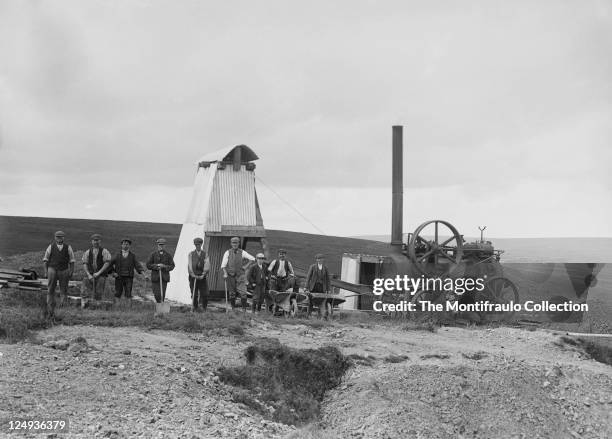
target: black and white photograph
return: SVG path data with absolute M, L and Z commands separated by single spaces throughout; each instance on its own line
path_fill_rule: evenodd
M 612 0 L 442 0 L 230 1 L 187 0 L 0 0 L 0 437 L 10 438 L 463 439 L 612 438 Z

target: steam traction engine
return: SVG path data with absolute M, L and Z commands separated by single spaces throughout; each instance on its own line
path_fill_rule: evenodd
M 420 302 L 443 303 L 449 301 L 459 301 L 460 303 L 489 302 L 493 304 L 515 303 L 519 301 L 518 289 L 511 281 L 503 276 L 503 270 L 500 262 L 502 250 L 496 250 L 491 242 L 484 240 L 483 233 L 486 227 L 479 228 L 481 232 L 480 240 L 467 243 L 451 223 L 441 220 L 432 220 L 422 224 L 412 233 L 408 235 L 408 240 L 401 251 L 409 259 L 408 270 L 413 277 L 419 276 L 423 279 L 439 279 L 441 282 L 433 282 L 434 288 L 424 288 L 414 293 L 410 299 L 406 294 L 391 294 L 390 301 L 410 300 L 417 305 L 417 310 L 421 309 Z M 475 288 L 470 291 L 451 290 L 438 287 L 450 278 L 456 286 L 456 279 L 461 279 L 461 285 L 470 278 L 473 286 L 478 278 L 484 287 L 480 290 Z M 499 320 L 510 317 L 512 313 L 496 313 L 493 312 L 479 315 L 480 320 Z M 414 313 L 417 318 L 432 317 L 431 313 L 421 311 Z

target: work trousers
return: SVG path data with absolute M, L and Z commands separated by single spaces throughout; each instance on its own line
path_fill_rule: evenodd
M 155 299 L 157 303 L 162 303 L 160 302 L 165 301 L 165 296 L 167 285 L 168 282 L 164 281 L 161 282 L 159 281 L 155 282 L 152 282 L 152 288 Z
M 106 282 L 106 276 L 101 276 L 95 279 L 84 278 L 82 282 L 82 297 L 85 298 L 91 297 L 93 295 L 94 300 L 101 300 L 103 296 L 104 291 Z
M 246 279 L 244 274 L 245 273 L 233 276 L 230 275 L 225 279 L 229 296 L 230 299 L 234 299 L 239 296 L 242 300 L 247 298 L 247 294 Z
M 127 276 L 117 276 L 115 279 L 115 297 L 120 298 L 125 292 L 125 298 L 132 298 L 133 277 Z
M 208 301 L 209 291 L 206 276 L 202 279 L 197 279 L 191 276 L 188 276 L 191 293 L 193 309 L 195 310 L 198 309 L 198 306 L 201 306 L 203 310 L 206 310 Z
M 262 303 L 265 301 L 267 304 L 266 291 L 265 285 L 256 285 L 253 290 L 252 303 L 252 311 L 261 311 Z
M 55 292 L 58 282 L 60 289 L 60 294 L 63 301 L 68 294 L 69 274 L 69 269 L 61 270 L 57 270 L 52 267 L 48 267 L 48 282 L 47 305 L 47 310 L 50 315 L 53 315 L 56 303 Z
M 325 293 L 325 291 L 322 283 L 318 282 L 316 282 L 312 289 L 309 293 L 308 295 L 309 301 L 308 310 L 308 314 L 309 314 L 313 311 L 312 294 L 310 293 Z M 325 308 L 325 302 L 321 302 L 321 307 Z

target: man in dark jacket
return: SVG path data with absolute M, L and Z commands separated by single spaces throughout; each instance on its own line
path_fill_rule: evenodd
M 249 285 L 253 291 L 253 296 L 252 311 L 261 311 L 262 303 L 264 301 L 268 282 L 268 277 L 267 266 L 264 261 L 265 257 L 263 253 L 258 253 L 256 256 L 256 264 L 251 266 L 247 274 L 247 280 Z
M 330 293 L 330 277 L 328 269 L 324 264 L 324 256 L 318 253 L 315 257 L 315 264 L 312 264 L 309 268 L 306 279 L 306 288 L 309 293 L 308 295 L 310 300 L 309 307 L 309 314 L 312 312 L 312 293 Z M 325 306 L 325 302 L 323 302 L 321 306 Z
M 204 250 L 202 250 L 203 239 L 199 237 L 194 239 L 195 250 L 191 251 L 188 256 L 188 262 L 189 282 L 192 298 L 193 311 L 199 311 L 199 304 L 205 312 L 207 307 L 209 291 L 207 283 L 207 276 L 210 270 L 210 264 L 209 259 Z
M 115 282 L 115 297 L 120 298 L 124 293 L 126 298 L 131 299 L 132 286 L 133 286 L 134 271 L 135 271 L 143 275 L 144 269 L 137 259 L 134 253 L 130 251 L 132 242 L 129 238 L 124 238 L 121 242 L 121 251 L 115 255 L 112 261 L 111 266 L 116 275 Z
M 165 299 L 165 295 L 167 284 L 170 280 L 170 276 L 169 272 L 175 268 L 175 264 L 173 260 L 172 255 L 165 250 L 166 239 L 161 238 L 156 241 L 158 249 L 151 254 L 147 262 L 147 267 L 151 272 L 151 280 L 153 293 L 157 303 L 161 303 Z
M 59 281 L 60 291 L 60 307 L 67 295 L 69 280 L 72 276 L 74 271 L 75 259 L 72 247 L 64 243 L 65 233 L 62 231 L 57 231 L 54 236 L 55 242 L 49 245 L 46 250 L 43 259 L 45 272 L 45 276 L 48 280 L 47 307 L 47 313 L 49 317 L 53 317 L 56 303 L 55 298 L 55 290 Z

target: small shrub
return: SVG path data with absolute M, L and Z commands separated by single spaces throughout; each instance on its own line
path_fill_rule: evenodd
M 421 357 L 420 358 L 424 360 L 427 359 L 433 358 L 442 359 L 446 359 L 450 358 L 450 355 L 446 354 L 424 354 L 426 355 L 421 355 Z
M 476 361 L 480 360 L 487 357 L 489 355 L 485 352 L 481 351 L 470 354 L 461 353 L 464 358 Z
M 406 361 L 409 357 L 405 355 L 390 355 L 386 357 L 385 357 L 384 361 L 388 363 L 400 363 Z
M 368 357 L 357 354 L 352 354 L 347 357 L 356 365 L 361 365 L 365 366 L 372 367 L 376 361 L 376 357 L 370 355 L 366 356 Z

